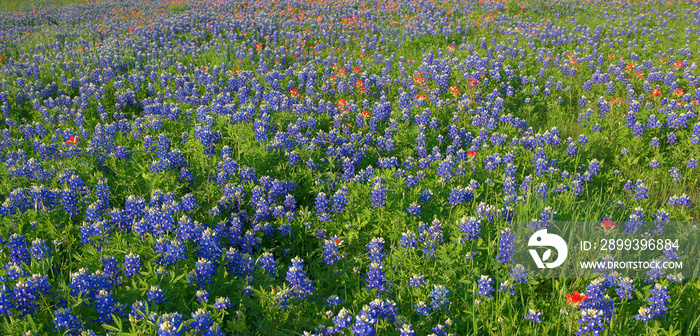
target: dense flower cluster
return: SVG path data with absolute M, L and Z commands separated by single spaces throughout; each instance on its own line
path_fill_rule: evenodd
M 267 333 L 445 335 L 497 329 L 499 321 L 451 321 L 447 315 L 469 312 L 477 319 L 519 294 L 522 333 L 538 333 L 546 322 L 559 324 L 539 301 L 551 298 L 536 279 L 539 273 L 519 259 L 530 232 L 608 212 L 597 232 L 663 240 L 675 232 L 674 222 L 697 218 L 697 149 L 700 144 L 697 5 L 689 2 L 554 2 L 523 4 L 499 1 L 393 1 L 387 2 L 227 0 L 108 1 L 52 6 L 40 4 L 0 12 L 0 169 L 4 177 L 0 194 L 0 313 L 4 331 L 75 335 L 136 332 L 163 336 Z M 649 322 L 679 312 L 669 293 L 689 301 L 690 275 L 651 267 L 632 279 L 602 267 L 570 313 L 578 335 L 627 332 L 641 333 Z M 657 249 L 656 261 L 686 260 L 683 247 Z M 647 287 L 652 284 L 646 304 L 633 303 Z M 690 329 L 685 319 L 673 325 Z

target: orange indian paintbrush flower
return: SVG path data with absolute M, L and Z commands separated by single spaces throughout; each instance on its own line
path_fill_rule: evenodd
M 574 291 L 573 295 L 569 294 L 567 294 L 563 295 L 569 300 L 567 300 L 567 304 L 572 304 L 575 306 L 577 306 L 582 302 L 589 298 L 589 296 L 583 295 L 581 295 L 578 291 Z

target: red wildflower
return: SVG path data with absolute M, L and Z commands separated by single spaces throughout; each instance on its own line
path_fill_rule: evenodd
M 453 95 L 455 96 L 459 96 L 461 92 L 460 91 L 457 87 L 457 86 L 452 85 L 454 86 L 449 87 L 451 88 L 450 89 Z
M 605 219 L 602 221 L 602 225 L 604 229 L 608 230 L 613 229 L 616 227 L 616 223 L 612 221 Z
M 563 295 L 569 300 L 567 300 L 567 304 L 574 304 L 574 306 L 578 306 L 581 302 L 585 301 L 585 300 L 590 297 L 585 295 L 580 295 L 578 291 L 574 291 L 573 295 L 567 294 Z
M 65 142 L 67 143 L 65 144 L 76 146 L 79 142 L 79 138 L 75 136 L 70 136 L 69 140 Z
M 290 95 L 294 97 L 298 96 L 299 94 L 299 93 L 298 89 L 294 88 L 290 90 Z
M 475 157 L 478 153 L 478 152 L 471 150 L 470 150 L 467 152 L 468 156 L 473 157 Z

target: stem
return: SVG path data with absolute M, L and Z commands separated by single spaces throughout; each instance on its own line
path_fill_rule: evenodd
M 569 336 L 572 336 L 573 334 L 574 319 L 573 315 L 571 318 L 570 331 Z

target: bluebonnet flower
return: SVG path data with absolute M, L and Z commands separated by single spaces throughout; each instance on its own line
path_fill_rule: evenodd
M 118 316 L 121 310 L 118 306 L 118 302 L 112 297 L 112 292 L 104 290 L 100 290 L 95 297 L 95 307 L 97 311 L 100 316 L 99 321 L 103 323 L 111 323 L 113 320 L 112 315 Z
M 374 261 L 381 262 L 384 258 L 388 255 L 382 251 L 384 246 L 384 239 L 381 237 L 374 237 L 366 246 L 365 250 L 368 254 L 369 260 Z
M 424 243 L 423 253 L 426 258 L 435 258 L 436 256 L 437 247 L 444 243 L 442 222 L 435 218 L 429 225 L 423 222 L 419 222 L 418 233 L 419 231 L 419 240 Z
M 407 211 L 408 214 L 416 216 L 420 216 L 421 212 L 421 207 L 418 203 L 414 202 L 408 206 Z
M 348 195 L 348 187 L 343 187 L 336 191 L 331 200 L 331 211 L 336 214 L 345 212 L 345 207 L 348 201 L 347 195 Z
M 593 176 L 597 175 L 600 171 L 600 164 L 598 160 L 597 159 L 593 159 L 589 164 L 588 170 Z
M 665 141 L 669 144 L 673 144 L 676 143 L 677 139 L 677 138 L 674 132 L 669 132 L 667 135 L 667 141 Z
M 335 325 L 338 329 L 342 329 L 349 328 L 352 321 L 353 317 L 346 308 L 342 308 L 333 320 L 333 321 Z
M 424 301 L 420 301 L 413 305 L 416 310 L 416 313 L 419 315 L 429 316 L 430 314 L 430 308 Z
M 375 330 L 374 325 L 377 321 L 373 313 L 370 309 L 369 306 L 365 306 L 355 318 L 355 323 L 352 328 L 353 335 L 364 336 L 372 336 L 375 334 Z
M 0 315 L 5 315 L 9 316 L 12 315 L 11 309 L 14 308 L 14 304 L 12 301 L 12 296 L 8 289 L 6 285 L 2 284 L 0 286 Z
M 53 321 L 54 326 L 53 331 L 60 331 L 64 335 L 71 335 L 76 336 L 81 334 L 82 328 L 84 328 L 84 324 L 81 322 L 80 317 L 72 315 L 70 308 L 60 308 L 55 311 Z
M 13 233 L 8 240 L 8 247 L 10 251 L 9 256 L 10 260 L 14 263 L 20 265 L 29 262 L 30 258 L 30 253 L 27 247 L 24 235 Z
M 135 301 L 131 306 L 131 311 L 129 314 L 129 320 L 132 321 L 138 321 L 145 318 L 147 315 L 147 308 L 148 308 L 145 302 L 138 300 L 140 301 Z
M 333 307 L 338 305 L 342 303 L 343 301 L 338 296 L 334 294 L 327 298 L 327 302 L 329 307 Z
M 576 320 L 580 326 L 576 333 L 578 335 L 591 335 L 600 336 L 600 332 L 605 329 L 605 325 L 603 317 L 604 313 L 600 309 L 588 308 L 586 309 L 582 309 L 581 313 L 581 317 Z
M 647 298 L 647 301 L 652 304 L 648 307 L 641 307 L 637 315 L 635 315 L 635 319 L 639 320 L 645 323 L 647 323 L 649 319 L 658 318 L 663 318 L 664 314 L 668 309 L 667 304 L 669 303 L 670 297 L 667 292 L 667 288 L 662 285 L 657 283 L 650 291 L 651 297 Z
M 426 285 L 426 281 L 424 279 L 423 275 L 419 274 L 415 274 L 410 278 L 409 279 L 409 283 L 408 287 L 411 288 L 417 288 L 421 286 Z
M 479 220 L 484 219 L 492 223 L 494 222 L 496 213 L 496 207 L 491 205 L 484 202 L 480 202 L 476 207 L 477 213 Z
M 633 298 L 632 294 L 636 289 L 634 284 L 634 280 L 629 278 L 630 277 L 626 277 L 621 279 L 617 283 L 617 287 L 615 291 L 620 298 L 621 299 L 627 298 L 631 299 Z
M 251 258 L 250 254 L 246 253 L 242 253 L 234 248 L 230 247 L 226 252 L 225 259 L 229 261 L 227 268 L 227 273 L 238 275 L 244 277 L 253 273 L 255 261 Z
M 222 332 L 221 327 L 221 326 L 217 324 L 213 324 L 215 325 L 211 325 L 203 334 L 203 336 L 227 336 Z
M 508 262 L 514 262 L 515 248 L 515 243 L 517 240 L 514 235 L 508 227 L 501 231 L 499 246 L 499 250 L 497 256 L 498 261 L 504 264 Z
M 539 323 L 541 324 L 542 322 L 540 318 L 542 317 L 542 313 L 537 311 L 533 309 L 528 309 L 528 313 L 523 317 L 527 320 L 528 320 Z
M 213 305 L 217 310 L 225 310 L 231 307 L 231 302 L 229 298 L 227 297 L 217 297 Z
M 17 280 L 21 277 L 28 276 L 30 272 L 23 270 L 22 266 L 17 264 L 10 261 L 2 268 L 6 271 L 3 277 L 4 282 L 5 281 L 12 281 Z
M 32 256 L 35 260 L 40 261 L 52 258 L 49 252 L 51 249 L 46 244 L 46 240 L 37 238 L 32 242 L 32 246 L 30 250 Z
M 198 289 L 195 293 L 195 297 L 196 297 L 198 302 L 203 303 L 208 303 L 209 299 L 208 300 L 209 294 L 206 290 L 202 289 Z
M 587 104 L 587 100 L 585 96 L 582 95 L 579 100 L 579 109 L 581 109 L 585 108 Z
M 371 206 L 375 208 L 380 208 L 386 206 L 386 195 L 387 191 L 382 182 L 378 177 L 374 182 L 374 186 L 371 193 Z
M 149 292 L 147 292 L 147 297 L 149 301 L 149 304 L 154 304 L 163 303 L 167 301 L 167 300 L 164 293 L 162 289 L 161 289 L 157 286 L 151 286 Z
M 662 266 L 662 260 L 657 259 L 653 259 L 652 262 L 649 263 L 649 267 L 646 273 L 647 277 L 644 281 L 648 283 L 650 282 L 654 282 L 664 277 L 664 270 Z
M 116 259 L 110 255 L 104 255 L 102 261 L 103 270 L 100 272 L 106 277 L 108 282 L 107 287 L 110 287 L 114 285 L 118 286 L 120 283 L 119 275 L 121 272 L 121 270 Z
M 443 309 L 448 312 L 450 303 L 449 297 L 450 293 L 448 289 L 443 285 L 434 285 L 433 289 L 429 295 L 429 298 L 431 298 L 430 307 L 434 311 Z
M 436 326 L 431 329 L 435 332 L 435 333 L 431 335 L 440 336 L 446 336 L 448 335 L 445 329 L 446 329 L 446 326 L 442 324 L 437 324 Z
M 664 232 L 664 225 L 669 222 L 670 222 L 669 218 L 669 214 L 665 209 L 661 208 L 652 216 L 654 217 L 653 222 L 656 225 L 649 231 L 652 233 L 659 234 L 663 234 Z M 690 206 L 689 203 L 688 206 Z
M 674 195 L 670 197 L 666 204 L 666 205 L 671 206 L 682 206 L 691 207 L 691 200 L 689 196 L 685 194 L 678 196 Z
M 513 284 L 511 284 L 509 280 L 506 280 L 500 284 L 499 287 L 498 292 L 504 292 L 507 290 L 512 295 L 516 295 L 517 293 L 515 292 Z
M 643 219 L 645 216 L 641 207 L 636 207 L 630 215 L 629 220 L 625 223 L 625 227 L 624 231 L 625 233 L 634 234 L 641 232 L 641 228 L 644 223 Z
M 472 217 L 463 216 L 461 220 L 458 222 L 458 226 L 463 233 L 465 233 L 465 237 L 461 240 L 463 244 L 466 240 L 473 239 L 480 239 L 481 229 L 481 225 L 480 220 L 472 216 Z
M 697 159 L 691 158 L 687 160 L 687 168 L 690 169 L 694 169 L 698 167 L 698 163 Z
M 292 286 L 293 292 L 294 297 L 298 299 L 305 299 L 315 290 L 315 286 L 313 282 L 306 275 L 304 268 L 304 262 L 300 257 L 296 257 L 291 260 L 293 264 L 290 266 L 285 279 Z
M 21 318 L 27 315 L 33 314 L 39 306 L 37 302 L 41 296 L 50 294 L 50 287 L 47 275 L 33 274 L 32 276 L 26 279 L 19 279 L 12 291 L 12 298 L 14 302 L 14 308 L 19 312 L 18 317 Z
M 400 239 L 400 245 L 404 248 L 415 248 L 417 245 L 417 241 L 415 233 L 414 234 L 412 231 L 402 232 L 402 236 Z
M 386 281 L 385 272 L 383 268 L 384 264 L 380 261 L 374 261 L 370 263 L 365 280 L 369 283 L 366 286 L 367 290 L 376 289 L 376 295 L 379 297 L 382 293 L 388 289 Z
M 513 278 L 516 283 L 528 282 L 527 275 L 528 271 L 527 270 L 522 264 L 516 264 L 511 270 L 510 277 Z
M 432 190 L 428 189 L 425 189 L 421 191 L 421 194 L 419 198 L 419 202 L 424 203 L 422 204 L 427 204 L 432 198 L 433 193 Z
M 491 292 L 495 290 L 493 286 L 494 280 L 489 277 L 490 276 L 485 275 L 481 275 L 480 279 L 477 282 L 478 287 L 479 291 L 476 296 L 483 296 L 492 299 L 494 298 Z
M 179 336 L 184 332 L 186 328 L 182 328 L 184 321 L 181 314 L 177 313 L 167 313 L 160 316 L 157 323 L 158 329 L 158 336 Z
M 285 288 L 275 293 L 275 302 L 279 305 L 281 310 L 285 312 L 286 308 L 290 305 L 289 299 L 293 296 L 293 289 L 287 288 Z
M 551 206 L 546 206 L 541 212 L 540 218 L 528 224 L 529 227 L 534 231 L 545 227 L 549 227 L 552 221 L 556 219 L 557 211 L 554 211 Z
M 667 276 L 667 280 L 671 282 L 677 283 L 681 283 L 683 282 L 685 278 L 682 274 L 683 273 L 678 273 L 676 274 L 671 274 Z
M 211 317 L 211 313 L 201 308 L 200 308 L 195 312 L 191 314 L 193 320 L 190 324 L 190 328 L 196 331 L 204 334 L 209 328 L 213 323 L 213 319 Z
M 140 269 L 142 265 L 140 261 L 140 256 L 132 253 L 125 256 L 125 260 L 123 264 L 123 268 L 124 276 L 128 278 L 131 278 L 136 275 L 140 275 Z
M 413 336 L 415 335 L 415 331 L 412 328 L 410 324 L 407 324 L 405 323 L 399 327 L 397 327 L 397 330 L 400 334 L 400 336 Z
M 634 198 L 635 200 L 646 199 L 649 197 L 648 192 L 648 190 L 645 183 L 641 180 L 637 180 L 637 181 L 634 187 Z
M 463 204 L 468 202 L 472 200 L 473 194 L 471 188 L 456 187 L 451 190 L 448 200 L 447 204 L 455 206 Z
M 650 147 L 654 147 L 659 148 L 660 142 L 658 137 L 653 137 L 649 145 Z
M 261 255 L 258 259 L 257 263 L 261 269 L 267 272 L 268 274 L 273 276 L 276 275 L 277 262 L 274 259 L 274 255 L 269 252 L 265 252 L 261 254 Z
M 606 293 L 606 289 L 614 285 L 614 281 L 610 281 L 610 279 L 600 278 L 593 280 L 586 288 L 585 294 L 589 297 L 578 305 L 583 309 L 598 309 L 603 313 L 598 317 L 602 320 L 607 321 L 611 319 L 614 312 L 615 305 L 613 301 Z
M 319 192 L 315 200 L 315 207 L 317 214 L 319 217 L 319 221 L 322 222 L 330 221 L 330 217 L 328 213 L 328 206 L 329 202 L 324 192 Z
M 329 239 L 325 239 L 323 245 L 323 259 L 327 265 L 332 265 L 342 258 L 338 255 L 338 250 L 343 241 L 337 236 L 333 236 Z
M 674 183 L 679 183 L 683 178 L 680 174 L 679 168 L 675 167 L 671 167 L 669 170 L 669 173 Z

